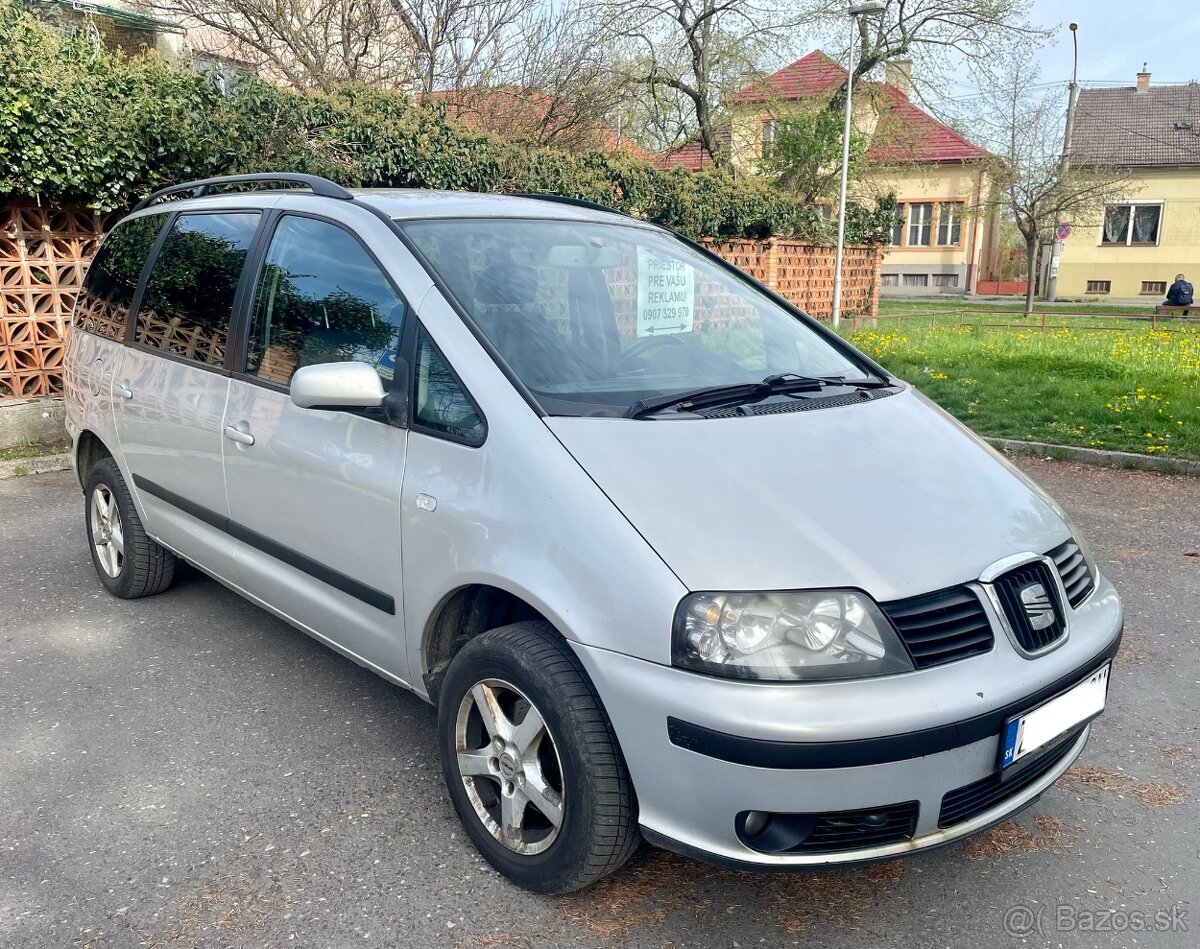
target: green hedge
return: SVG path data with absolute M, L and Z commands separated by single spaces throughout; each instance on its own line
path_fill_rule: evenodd
M 695 237 L 795 237 L 815 243 L 832 243 L 831 227 L 815 211 L 758 179 L 736 179 L 718 172 L 664 171 L 626 155 L 571 154 L 551 149 L 526 149 L 456 125 L 439 108 L 416 106 L 405 95 L 355 87 L 328 94 L 277 88 L 252 78 L 242 80 L 233 96 L 224 96 L 211 77 L 151 55 L 134 58 L 95 49 L 85 37 L 66 37 L 7 0 L 0 0 L 0 195 L 85 205 L 104 211 L 127 207 L 158 186 L 218 174 L 268 170 L 318 173 L 350 186 L 422 187 L 465 190 L 549 192 L 597 201 Z M 871 208 L 854 206 L 847 217 L 849 243 L 881 243 L 890 227 L 895 201 L 884 201 Z

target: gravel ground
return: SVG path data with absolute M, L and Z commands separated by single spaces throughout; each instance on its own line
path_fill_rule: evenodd
M 441 784 L 430 708 L 190 571 L 164 596 L 127 604 L 107 596 L 95 580 L 84 544 L 81 497 L 69 471 L 0 481 L 0 947 L 340 947 L 775 946 L 842 947 L 852 944 L 993 949 L 1010 946 L 1181 947 L 1198 945 L 1200 885 L 1200 687 L 1200 480 L 1031 460 L 1021 464 L 1071 510 L 1127 602 L 1127 640 L 1114 672 L 1109 706 L 1077 768 L 1018 819 L 964 844 L 861 870 L 782 875 L 739 875 L 647 848 L 619 876 L 581 895 L 543 899 L 517 890 L 490 871 L 465 840 Z

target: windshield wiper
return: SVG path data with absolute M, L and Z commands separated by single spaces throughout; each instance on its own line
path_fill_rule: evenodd
M 778 394 L 806 391 L 819 391 L 828 386 L 848 386 L 858 388 L 880 388 L 890 385 L 887 381 L 868 379 L 847 381 L 842 377 L 826 377 L 808 376 L 790 372 L 771 375 L 758 382 L 709 387 L 638 400 L 629 407 L 623 415 L 628 418 L 641 418 L 665 409 L 675 407 L 682 411 L 724 404 L 753 402 Z
M 861 389 L 878 389 L 891 387 L 893 383 L 886 379 L 874 378 L 847 379 L 843 376 L 823 376 L 819 377 L 805 376 L 793 373 L 781 373 L 765 378 L 763 383 L 772 383 L 778 381 L 787 382 L 791 380 L 801 380 L 818 382 L 829 385 L 850 387 Z

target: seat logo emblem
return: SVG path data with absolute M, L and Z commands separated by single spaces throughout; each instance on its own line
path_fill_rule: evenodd
M 1020 593 L 1020 599 L 1028 618 L 1031 627 L 1035 630 L 1042 630 L 1052 625 L 1056 621 L 1055 612 L 1049 596 L 1044 586 L 1040 583 L 1033 583 L 1024 587 Z

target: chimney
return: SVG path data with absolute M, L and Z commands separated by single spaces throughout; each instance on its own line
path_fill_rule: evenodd
M 1151 74 L 1147 69 L 1147 65 L 1145 62 L 1141 72 L 1137 73 L 1137 81 L 1136 88 L 1137 92 L 1147 92 L 1150 86 Z
M 907 59 L 899 59 L 885 62 L 885 81 L 894 86 L 907 96 L 911 90 L 912 61 Z

